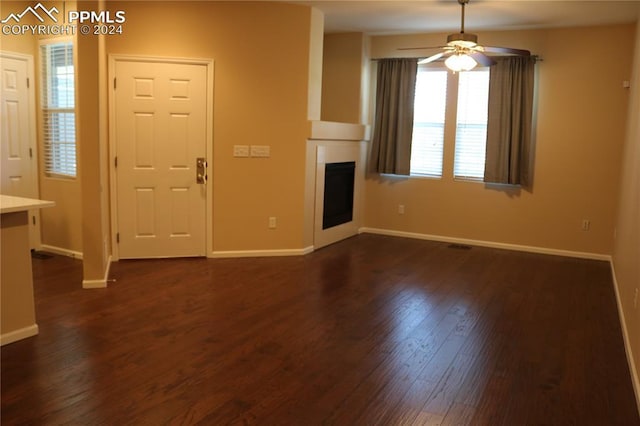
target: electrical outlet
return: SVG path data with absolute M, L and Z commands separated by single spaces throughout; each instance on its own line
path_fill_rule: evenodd
M 268 224 L 269 229 L 276 229 L 277 225 L 277 222 L 276 217 L 269 217 Z
M 633 306 L 635 310 L 637 308 L 638 296 L 638 288 L 635 288 L 634 293 Z
M 402 205 L 398 205 L 398 212 L 401 216 L 402 215 L 405 213 L 405 206 L 401 204 Z
M 582 231 L 589 231 L 590 229 L 590 221 L 587 219 L 583 219 L 582 224 Z

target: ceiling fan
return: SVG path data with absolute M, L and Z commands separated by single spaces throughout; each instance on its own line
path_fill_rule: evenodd
M 401 48 L 400 50 L 415 50 L 442 49 L 442 51 L 419 61 L 418 64 L 426 64 L 440 59 L 446 57 L 445 64 L 448 68 L 454 71 L 467 71 L 473 69 L 476 65 L 489 66 L 496 64 L 495 60 L 484 53 L 492 53 L 523 56 L 531 56 L 530 52 L 526 50 L 512 48 L 483 46 L 477 43 L 478 39 L 477 34 L 465 33 L 465 7 L 469 2 L 469 0 L 457 0 L 462 7 L 461 16 L 461 29 L 459 33 L 451 34 L 447 37 L 447 45 L 434 47 Z

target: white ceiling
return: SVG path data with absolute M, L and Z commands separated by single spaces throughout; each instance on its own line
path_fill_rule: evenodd
M 619 1 L 615 0 L 539 0 L 535 1 L 527 0 L 471 0 L 466 9 L 466 30 L 470 32 L 486 29 L 500 30 L 602 25 L 637 21 L 640 14 L 640 0 Z M 310 5 L 324 12 L 325 16 L 325 32 L 362 32 L 370 34 L 396 34 L 403 33 L 459 31 L 461 7 L 456 0 L 373 1 L 360 0 L 340 1 L 317 0 L 315 1 L 286 1 L 290 3 Z

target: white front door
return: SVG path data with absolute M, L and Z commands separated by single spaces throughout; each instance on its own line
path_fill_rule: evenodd
M 30 198 L 39 198 L 37 182 L 37 166 L 34 105 L 33 58 L 28 55 L 15 54 L 7 52 L 0 52 L 0 97 L 1 101 L 0 138 L 1 144 L 0 155 L 1 159 L 0 170 L 0 194 Z M 30 211 L 30 248 L 35 249 L 40 247 L 40 229 L 37 225 L 38 211 Z
M 119 258 L 130 258 L 204 256 L 206 252 L 206 182 L 198 181 L 198 159 L 206 158 L 207 110 L 207 69 L 205 65 L 118 60 L 115 65 L 115 117 L 118 244 Z

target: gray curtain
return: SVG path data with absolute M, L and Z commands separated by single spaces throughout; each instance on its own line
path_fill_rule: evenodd
M 535 61 L 534 57 L 506 57 L 497 59 L 497 64 L 492 67 L 490 73 L 488 120 L 485 170 L 484 181 L 488 183 L 496 183 L 518 185 L 529 187 L 532 182 L 531 158 L 532 152 L 532 123 Z
M 410 159 L 413 125 L 415 89 L 417 74 L 417 59 L 385 59 L 378 62 L 376 104 L 375 124 L 370 163 L 372 172 L 405 175 L 410 175 Z

